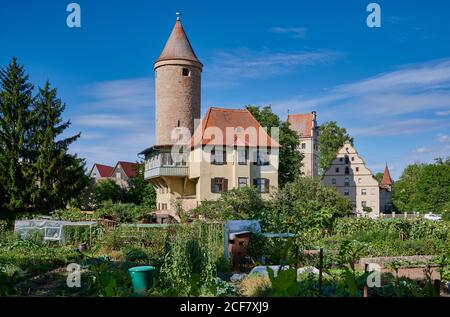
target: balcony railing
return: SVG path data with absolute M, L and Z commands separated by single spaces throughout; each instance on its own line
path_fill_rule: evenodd
M 172 158 L 171 153 L 158 153 L 148 156 L 146 159 L 145 167 L 145 171 L 144 175 L 145 179 L 149 179 L 158 177 L 163 176 L 169 176 L 182 177 L 188 175 L 188 168 L 186 162 L 175 162 Z
M 146 169 L 144 175 L 145 179 L 148 179 L 155 178 L 163 176 L 168 176 L 181 177 L 188 176 L 188 167 L 186 166 L 160 166 L 158 167 L 154 167 L 147 170 Z

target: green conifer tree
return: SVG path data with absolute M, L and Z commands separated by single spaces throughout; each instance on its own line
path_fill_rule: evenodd
M 61 138 L 62 133 L 70 126 L 71 121 L 63 121 L 62 114 L 65 109 L 65 104 L 58 98 L 56 89 L 50 87 L 50 83 L 46 81 L 45 88 L 40 87 L 33 111 L 33 117 L 35 125 L 33 136 L 33 150 L 34 156 L 33 169 L 34 183 L 35 187 L 31 196 L 36 209 L 42 212 L 48 212 L 58 208 L 64 208 L 70 199 L 79 194 L 88 183 L 87 177 L 84 172 L 84 161 L 68 153 L 68 147 L 80 137 L 80 134 L 65 138 Z
M 28 76 L 25 72 L 23 66 L 19 65 L 15 57 L 7 67 L 0 69 L 0 182 L 3 194 L 2 201 L 0 201 L 1 206 L 11 211 L 26 211 L 30 206 L 29 200 L 31 188 L 30 165 L 30 154 L 28 150 L 28 146 L 30 141 L 32 121 L 31 113 L 33 85 L 28 80 Z

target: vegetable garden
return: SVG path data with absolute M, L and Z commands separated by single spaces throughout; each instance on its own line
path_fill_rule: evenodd
M 439 296 L 434 280 L 438 278 L 441 282 L 440 294 L 446 296 L 446 285 L 450 280 L 450 222 L 433 222 L 422 219 L 413 220 L 391 219 L 337 218 L 327 232 L 312 239 L 299 235 L 289 239 L 269 238 L 256 234 L 252 236 L 249 254 L 237 272 L 233 272 L 230 264 L 223 256 L 223 223 L 217 222 L 206 223 L 198 222 L 162 225 L 122 224 L 115 228 L 95 226 L 89 234 L 83 226 L 70 228 L 68 243 L 62 246 L 44 243 L 39 235 L 32 235 L 24 240 L 11 232 L 5 222 L 0 222 L 0 296 L 133 296 L 128 268 L 141 265 L 150 265 L 157 268 L 157 279 L 146 296 L 364 296 Z M 371 287 L 364 293 L 367 278 L 373 272 L 365 271 L 361 263 L 361 258 L 387 257 L 416 256 L 415 260 L 387 260 L 381 272 L 382 287 Z M 68 275 L 67 266 L 72 262 L 81 266 L 81 287 L 69 288 L 66 283 Z M 246 274 L 257 265 L 287 265 L 288 269 L 279 270 L 277 275 L 268 268 L 268 275 Z M 421 273 L 419 279 L 408 278 L 398 273 L 407 268 L 414 268 Z M 309 272 L 298 275 L 297 269 L 305 266 L 320 268 L 322 276 Z M 88 236 L 92 236 L 87 251 L 80 252 L 77 247 L 79 243 L 88 241 Z

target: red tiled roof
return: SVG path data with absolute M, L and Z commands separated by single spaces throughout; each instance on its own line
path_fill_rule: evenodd
M 179 59 L 193 61 L 200 63 L 200 62 L 194 52 L 187 36 L 184 30 L 180 21 L 176 21 L 175 25 L 169 38 L 166 43 L 165 47 L 156 62 L 167 60 L 175 60 Z
M 393 180 L 392 180 L 388 166 L 386 165 L 384 172 L 384 174 L 382 179 L 380 183 L 380 186 L 391 186 L 393 184 Z
M 129 162 L 119 161 L 114 169 L 114 170 L 120 165 L 128 177 L 132 177 L 136 175 L 137 163 Z
M 111 176 L 114 169 L 114 167 L 100 164 L 95 163 L 93 167 L 93 170 L 96 166 L 99 173 L 100 173 L 100 177 L 109 177 Z
M 259 123 L 248 110 L 227 109 L 221 108 L 209 108 L 207 113 L 194 133 L 190 141 L 191 146 L 203 145 L 242 146 L 257 147 L 255 146 L 266 147 L 276 148 L 281 146 L 278 142 L 271 138 Z M 221 131 L 222 137 L 214 135 L 215 128 Z M 254 136 L 250 136 L 250 131 L 255 131 Z
M 288 115 L 288 121 L 290 124 L 290 128 L 294 131 L 301 137 L 312 137 L 312 130 L 314 118 L 315 117 L 314 113 L 308 113 L 306 114 L 296 114 Z

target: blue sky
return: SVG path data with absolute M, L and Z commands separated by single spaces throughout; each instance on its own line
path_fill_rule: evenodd
M 0 0 L 0 65 L 6 65 L 14 55 L 25 65 L 32 81 L 41 86 L 49 79 L 67 106 L 65 117 L 73 122 L 70 133 L 82 131 L 82 138 L 70 149 L 86 159 L 89 166 L 94 162 L 113 164 L 119 160 L 137 160 L 136 153 L 152 144 L 154 139 L 154 108 L 153 63 L 162 50 L 175 21 L 175 11 L 183 12 L 182 22 L 196 53 L 204 65 L 202 97 L 202 114 L 211 106 L 238 108 L 248 104 L 269 105 L 284 119 L 290 113 L 317 111 L 319 123 L 332 120 L 347 128 L 355 140 L 356 147 L 374 173 L 382 171 L 387 161 L 394 177 L 398 177 L 407 163 L 432 161 L 435 157 L 450 156 L 450 2 L 441 0 L 415 1 L 377 1 L 382 7 L 382 27 L 374 30 L 366 26 L 366 7 L 369 2 L 360 0 L 274 1 L 142 1 L 80 0 L 82 27 L 78 29 L 67 28 L 66 21 L 68 0 Z

